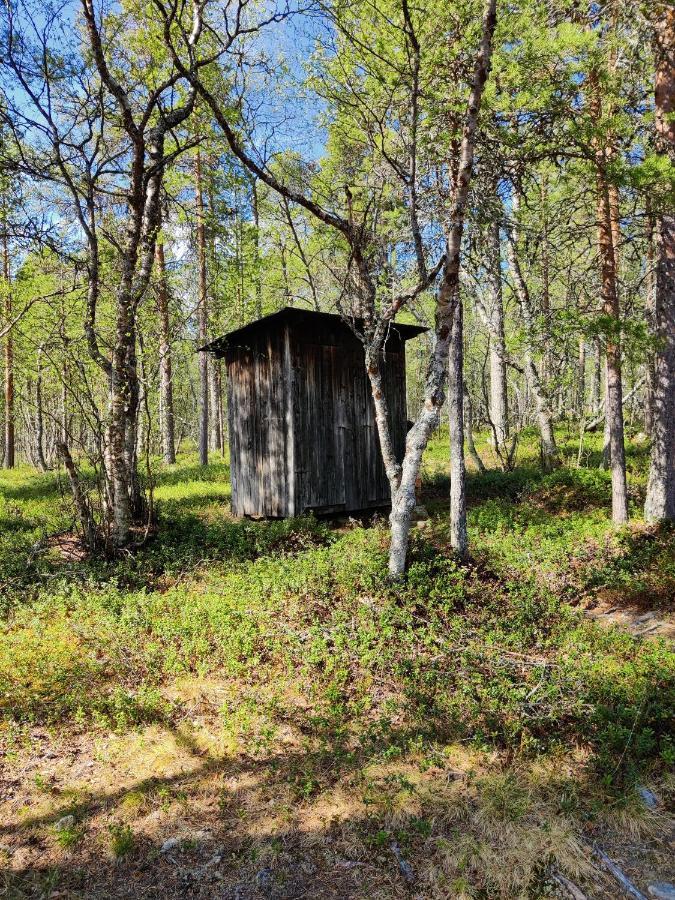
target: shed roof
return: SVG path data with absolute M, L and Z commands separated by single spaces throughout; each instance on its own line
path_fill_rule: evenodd
M 322 321 L 328 324 L 340 324 L 349 329 L 343 317 L 339 315 L 287 306 L 276 312 L 268 315 L 215 339 L 199 349 L 217 354 L 221 354 L 230 349 L 245 346 L 246 340 L 269 329 L 275 329 L 284 324 L 300 325 L 311 327 L 312 322 Z M 404 342 L 428 330 L 424 327 L 415 325 L 392 323 L 390 328 L 396 331 Z M 360 320 L 355 320 L 357 325 Z

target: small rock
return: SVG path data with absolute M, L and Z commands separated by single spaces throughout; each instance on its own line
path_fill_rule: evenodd
M 656 809 L 658 806 L 658 800 L 654 793 L 645 787 L 641 787 L 638 789 L 638 793 L 641 798 L 646 806 L 650 809 Z
M 429 522 L 425 520 L 421 520 L 416 522 L 416 528 L 419 530 L 425 530 L 428 526 Z
M 414 507 L 414 516 L 418 521 L 422 520 L 426 520 L 430 517 L 428 511 L 425 506 L 420 504 Z
M 639 432 L 634 436 L 633 441 L 636 443 L 644 443 L 648 441 L 648 436 L 643 432 Z
M 390 846 L 393 853 L 398 863 L 400 871 L 407 882 L 411 884 L 415 881 L 415 875 L 411 865 L 403 856 L 397 843 L 393 841 Z
M 160 853 L 166 853 L 171 851 L 180 849 L 182 842 L 180 838 L 176 837 L 171 837 L 164 841 L 160 849 Z
M 272 871 L 268 868 L 263 868 L 255 875 L 255 883 L 257 888 L 262 891 L 268 891 L 271 889 L 273 882 L 273 878 Z
M 660 900 L 675 900 L 675 887 L 672 883 L 660 882 L 648 886 L 648 891 L 649 895 Z
M 75 815 L 66 815 L 61 818 L 56 822 L 54 827 L 56 831 L 63 831 L 68 829 L 72 827 L 75 823 Z

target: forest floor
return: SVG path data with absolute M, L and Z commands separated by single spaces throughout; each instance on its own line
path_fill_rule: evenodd
M 673 777 L 675 532 L 647 527 L 639 519 L 648 459 L 639 441 L 627 446 L 633 524 L 617 532 L 608 521 L 609 479 L 598 466 L 597 437 L 578 468 L 575 432 L 559 431 L 568 464 L 549 476 L 538 471 L 533 436 L 522 441 L 516 471 L 469 476 L 471 560 L 459 566 L 447 549 L 446 439 L 437 438 L 426 455 L 423 499 L 430 516 L 415 528 L 408 579 L 395 588 L 384 578 L 387 534 L 382 522 L 242 522 L 229 517 L 227 463 L 200 468 L 190 454 L 155 474 L 160 530 L 145 546 L 114 560 L 89 558 L 72 537 L 72 516 L 62 477 L 21 468 L 0 478 L 0 898 L 275 898 L 532 898 L 565 896 L 564 879 L 595 900 L 623 896 L 597 855 L 605 852 L 645 895 L 656 882 L 674 882 Z

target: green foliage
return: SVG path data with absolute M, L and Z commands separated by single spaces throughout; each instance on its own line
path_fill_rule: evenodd
M 134 846 L 135 841 L 133 832 L 131 828 L 128 824 L 112 823 L 109 825 L 110 839 L 110 848 L 115 858 L 120 858 L 131 852 Z
M 273 746 L 278 719 L 284 715 L 284 685 L 308 698 L 304 730 L 317 753 L 338 761 L 362 752 L 389 758 L 420 741 L 430 748 L 452 739 L 532 755 L 572 744 L 585 746 L 608 785 L 634 778 L 646 766 L 668 765 L 674 753 L 669 727 L 674 705 L 675 663 L 672 652 L 661 642 L 642 643 L 622 632 L 600 628 L 564 602 L 584 590 L 650 583 L 652 566 L 673 577 L 673 534 L 612 533 L 607 521 L 607 475 L 592 470 L 562 469 L 544 477 L 531 468 L 473 479 L 470 520 L 476 560 L 461 566 L 445 552 L 445 517 L 433 517 L 426 532 L 414 532 L 407 581 L 393 586 L 386 577 L 387 530 L 377 525 L 338 531 L 314 519 L 268 522 L 231 521 L 222 508 L 223 467 L 199 471 L 186 466 L 159 476 L 161 536 L 130 560 L 83 560 L 76 565 L 51 558 L 49 574 L 21 603 L 16 595 L 0 635 L 0 712 L 7 723 L 71 721 L 80 727 L 124 730 L 149 721 L 179 721 L 181 705 L 165 699 L 163 687 L 178 675 L 217 673 L 251 686 L 223 706 L 223 720 L 234 738 L 258 754 Z M 293 775 L 293 788 L 299 799 L 313 795 L 321 782 L 321 768 L 307 768 Z M 38 518 L 53 496 L 49 480 L 40 480 L 33 494 L 24 483 L 26 507 Z M 494 786 L 494 804 L 506 816 L 516 815 L 522 801 L 509 795 L 509 785 Z M 273 683 L 279 688 L 263 702 L 257 690 Z M 388 696 L 377 700 L 376 685 L 389 685 Z
M 79 844 L 85 836 L 85 828 L 80 823 L 75 823 L 66 827 L 63 827 L 59 830 L 55 831 L 55 838 L 58 845 L 64 849 L 71 849 Z

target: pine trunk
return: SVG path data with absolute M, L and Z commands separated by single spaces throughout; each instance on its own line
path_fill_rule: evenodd
M 654 362 L 652 439 L 650 468 L 644 517 L 649 521 L 675 521 L 675 213 L 665 209 L 659 217 L 657 229 L 657 260 L 653 323 L 656 348 Z M 671 165 L 675 165 L 675 9 L 671 5 L 656 4 L 655 54 L 657 63 L 655 88 L 657 151 L 669 158 Z
M 627 490 L 625 460 L 620 336 L 620 313 L 617 286 L 615 249 L 612 231 L 612 219 L 609 187 L 600 168 L 597 177 L 598 203 L 598 246 L 601 268 L 602 311 L 609 324 L 609 330 L 605 342 L 606 372 L 606 423 L 612 486 L 612 521 L 616 524 L 624 524 L 628 519 Z

